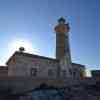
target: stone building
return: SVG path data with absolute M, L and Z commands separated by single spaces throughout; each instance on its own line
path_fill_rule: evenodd
M 8 67 L 6 66 L 0 66 L 0 77 L 3 77 L 8 76 Z
M 92 70 L 91 73 L 92 73 L 92 77 L 96 78 L 100 78 L 100 70 Z
M 60 18 L 56 27 L 55 26 L 56 38 L 56 58 L 50 58 L 38 55 L 31 54 L 27 53 L 24 52 L 24 47 L 20 48 L 20 50 L 16 52 L 11 56 L 7 62 L 8 70 L 8 76 L 16 76 L 31 77 L 46 78 L 59 79 L 57 78 L 64 79 L 69 78 L 76 79 L 80 79 L 84 76 L 85 66 L 80 64 L 72 63 L 71 58 L 70 50 L 69 39 L 69 25 L 64 18 Z
M 84 75 L 85 70 L 85 66 L 80 64 L 74 63 L 72 62 L 71 57 L 70 51 L 69 36 L 69 24 L 67 23 L 66 22 L 64 18 L 60 18 L 58 21 L 58 23 L 55 28 L 56 36 L 56 59 L 33 54 L 26 53 L 24 52 L 24 48 L 22 47 L 11 56 L 8 60 L 6 64 L 8 66 L 1 66 L 0 69 L 0 94 L 2 94 L 4 90 L 4 94 L 7 94 L 5 95 L 11 94 L 11 99 L 9 100 L 16 100 L 14 99 L 21 100 L 49 100 L 85 100 L 100 100 L 100 81 L 98 81 L 93 78 L 84 78 L 85 74 Z M 99 71 L 97 76 L 99 76 Z M 8 96 L 7 98 L 7 100 L 8 100 Z
M 57 78 L 57 75 L 58 71 L 57 73 L 58 68 L 59 64 L 58 66 L 58 61 L 56 59 L 50 58 L 45 57 L 31 54 L 20 52 L 15 52 L 13 56 L 9 59 L 7 63 L 8 67 L 8 75 L 11 76 L 21 76 L 34 77 L 38 77 L 42 78 L 40 77 L 45 78 L 46 76 L 46 78 L 48 77 L 51 78 L 49 77 L 53 78 Z
M 53 79 L 58 78 L 67 78 L 66 75 L 66 70 L 60 70 L 59 61 L 56 59 L 45 57 L 37 55 L 29 54 L 27 53 L 19 52 L 18 51 L 14 53 L 11 58 L 7 61 L 8 71 L 8 76 L 23 76 L 30 77 L 45 78 L 55 78 Z M 82 72 L 81 74 L 81 70 L 83 71 L 85 70 L 85 66 L 78 64 L 72 63 L 73 69 L 74 78 L 76 79 L 80 79 Z M 70 73 L 72 73 L 71 71 Z
M 79 80 L 84 78 L 85 74 L 85 66 L 80 64 L 74 63 L 72 63 L 73 71 L 73 73 L 74 79 L 78 79 Z

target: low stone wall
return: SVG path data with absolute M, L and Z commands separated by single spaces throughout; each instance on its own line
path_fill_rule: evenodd
M 22 92 L 31 90 L 39 86 L 44 83 L 48 85 L 48 86 L 51 85 L 49 86 L 54 86 L 60 88 L 65 86 L 66 85 L 64 81 L 60 79 L 51 79 L 41 78 L 37 78 L 23 77 L 1 77 L 0 80 L 0 90 L 1 88 L 6 90 L 7 89 L 11 89 L 13 93 L 21 93 Z

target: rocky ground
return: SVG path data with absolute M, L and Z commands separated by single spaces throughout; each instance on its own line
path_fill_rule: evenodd
M 25 95 L 27 96 L 20 96 L 20 99 L 23 100 L 100 100 L 100 87 L 95 85 L 93 86 L 83 86 L 85 87 L 81 86 L 77 85 L 79 86 L 74 85 L 76 86 L 71 86 L 58 89 L 54 87 L 44 87 L 44 86 L 31 91 L 30 92 Z

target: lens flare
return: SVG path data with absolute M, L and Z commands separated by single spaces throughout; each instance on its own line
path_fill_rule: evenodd
M 9 45 L 8 44 L 9 48 L 8 46 L 9 50 L 9 53 L 14 53 L 14 52 L 19 50 L 20 47 L 24 47 L 25 48 L 25 52 L 32 53 L 33 51 L 32 43 L 30 41 L 22 39 L 16 39 L 18 40 L 11 41 Z

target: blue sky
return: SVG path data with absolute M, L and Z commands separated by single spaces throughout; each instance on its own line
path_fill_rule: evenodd
M 30 41 L 30 43 L 32 43 L 33 48 L 33 52 L 31 53 L 35 53 L 43 56 L 54 57 L 55 55 L 55 34 L 53 29 L 56 24 L 57 24 L 57 20 L 60 16 L 64 16 L 66 19 L 70 24 L 70 41 L 71 49 L 72 61 L 78 63 L 86 65 L 88 69 L 100 69 L 100 60 L 99 62 L 100 56 L 100 44 L 99 46 L 100 38 L 100 27 L 99 29 L 100 23 L 100 0 L 0 0 L 0 64 L 4 64 L 7 60 L 10 55 L 9 50 L 9 45 L 10 45 L 12 41 L 19 39 Z

